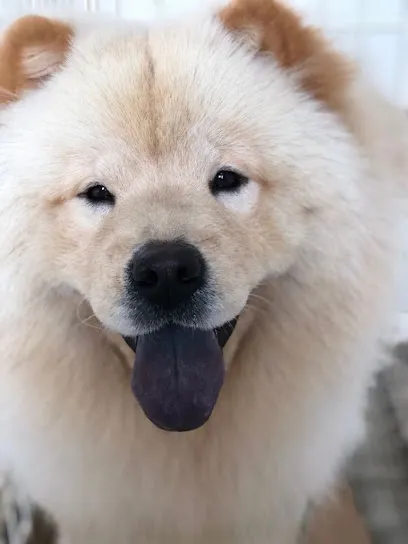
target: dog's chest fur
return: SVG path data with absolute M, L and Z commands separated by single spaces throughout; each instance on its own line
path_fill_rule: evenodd
M 1 384 L 6 420 L 0 422 L 0 460 L 11 468 L 37 503 L 45 507 L 57 521 L 60 532 L 76 544 L 93 541 L 127 543 L 137 537 L 139 543 L 188 542 L 268 542 L 274 537 L 289 543 L 300 521 L 308 499 L 326 487 L 346 443 L 353 442 L 360 429 L 359 404 L 347 386 L 347 406 L 337 384 L 335 398 L 323 375 L 320 385 L 315 382 L 313 400 L 301 394 L 304 385 L 300 366 L 297 374 L 288 367 L 298 364 L 294 359 L 285 365 L 277 334 L 273 354 L 260 347 L 266 332 L 269 339 L 274 336 L 272 319 L 269 330 L 252 330 L 252 339 L 235 357 L 219 402 L 209 424 L 194 433 L 170 434 L 154 428 L 141 412 L 130 392 L 129 373 L 99 331 L 84 331 L 62 310 L 45 314 L 41 329 L 48 334 L 37 347 L 37 355 L 29 369 L 19 370 L 25 355 L 23 347 Z M 57 320 L 61 327 L 53 333 L 52 324 Z M 59 337 L 65 319 L 67 325 L 63 337 Z M 292 357 L 299 350 L 293 344 Z

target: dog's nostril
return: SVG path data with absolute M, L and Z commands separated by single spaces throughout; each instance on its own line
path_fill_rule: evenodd
M 199 260 L 196 260 L 195 262 L 185 266 L 180 267 L 177 272 L 177 279 L 182 283 L 188 283 L 193 282 L 200 278 L 201 272 L 201 264 Z
M 142 272 L 138 275 L 137 284 L 141 287 L 152 288 L 157 286 L 159 282 L 159 277 L 158 273 L 154 270 L 150 269 L 151 270 L 146 270 Z

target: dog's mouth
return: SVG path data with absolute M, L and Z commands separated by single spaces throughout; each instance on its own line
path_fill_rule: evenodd
M 132 374 L 132 390 L 148 419 L 161 429 L 169 431 L 189 431 L 199 428 L 209 419 L 218 398 L 224 379 L 225 370 L 222 350 L 234 330 L 237 318 L 217 329 L 208 331 L 175 325 L 168 325 L 152 333 L 142 335 L 136 338 L 125 338 L 126 342 L 135 352 L 135 361 Z

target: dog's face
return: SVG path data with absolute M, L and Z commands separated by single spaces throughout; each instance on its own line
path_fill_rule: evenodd
M 324 111 L 328 104 L 315 95 L 324 94 L 324 81 L 308 92 L 286 58 L 259 53 L 263 47 L 262 26 L 257 27 L 257 10 L 243 11 L 245 2 L 239 2 L 217 15 L 202 21 L 134 32 L 129 30 L 105 36 L 103 31 L 73 40 L 74 46 L 62 46 L 62 69 L 40 89 L 28 93 L 15 105 L 6 106 L 2 142 L 20 140 L 8 162 L 21 174 L 19 183 L 25 186 L 27 217 L 36 218 L 30 226 L 42 274 L 54 286 L 67 285 L 86 297 L 101 323 L 127 337 L 155 331 L 168 323 L 207 330 L 218 327 L 240 314 L 254 288 L 269 277 L 283 273 L 295 264 L 313 217 L 336 196 L 352 157 L 345 131 L 334 114 Z M 46 51 L 25 56 L 23 70 L 58 57 L 58 51 L 52 54 Z M 254 17 L 247 34 L 240 34 L 246 17 Z M 273 25 L 282 15 L 274 3 Z M 21 165 L 29 154 L 29 172 Z M 254 0 L 246 3 L 255 8 L 264 4 Z M 286 9 L 283 15 L 299 23 Z M 305 47 L 299 43 L 299 56 Z M 338 68 L 334 61 L 328 70 Z M 268 19 L 260 13 L 262 24 Z M 64 27 L 57 32 L 72 32 Z
M 51 180 L 42 197 L 49 224 L 46 261 L 58 262 L 55 281 L 69 284 L 85 296 L 101 322 L 125 335 L 140 334 L 160 327 L 166 322 L 208 329 L 220 326 L 241 312 L 252 289 L 270 275 L 282 273 L 292 263 L 305 232 L 309 210 L 314 206 L 309 177 L 323 178 L 320 171 L 305 174 L 306 164 L 315 135 L 307 136 L 308 117 L 315 114 L 313 105 L 301 104 L 302 98 L 290 88 L 290 83 L 272 65 L 266 72 L 264 61 L 252 59 L 246 47 L 240 49 L 218 26 L 162 31 L 146 36 L 119 39 L 104 50 L 88 52 L 89 74 L 81 59 L 73 59 L 59 79 L 42 92 L 47 105 L 38 122 L 49 124 L 49 132 L 39 144 L 38 155 L 45 154 L 41 173 Z M 112 47 L 127 52 L 112 69 Z M 270 107 L 271 95 L 279 98 Z M 59 172 L 49 173 L 50 165 Z
M 306 233 L 310 213 L 320 206 L 330 189 L 323 188 L 330 176 L 336 177 L 332 155 L 345 152 L 337 137 L 338 127 L 311 98 L 307 99 L 289 71 L 282 70 L 275 58 L 260 57 L 254 44 L 230 32 L 224 20 L 236 16 L 236 10 L 221 17 L 147 32 L 116 34 L 108 38 L 99 35 L 76 41 L 72 55 L 55 79 L 25 99 L 22 114 L 18 106 L 9 124 L 18 123 L 21 146 L 29 147 L 36 161 L 25 174 L 32 186 L 42 184 L 29 206 L 41 207 L 44 226 L 33 227 L 33 237 L 40 230 L 35 246 L 47 254 L 43 259 L 53 283 L 68 284 L 84 295 L 103 324 L 128 336 L 156 329 L 168 321 L 203 328 L 216 328 L 240 313 L 253 289 L 271 275 L 283 273 L 292 263 Z M 20 118 L 30 110 L 26 128 Z

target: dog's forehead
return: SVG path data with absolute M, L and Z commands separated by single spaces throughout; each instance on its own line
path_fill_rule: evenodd
M 241 165 L 259 163 L 257 155 L 266 140 L 265 134 L 277 144 L 299 139 L 299 126 L 305 126 L 310 110 L 284 71 L 270 58 L 266 59 L 227 31 L 213 18 L 197 24 L 187 23 L 106 37 L 98 31 L 91 38 L 75 46 L 65 68 L 57 76 L 46 97 L 46 112 L 42 111 L 54 128 L 50 136 L 54 142 L 56 131 L 65 140 L 62 145 L 82 154 L 84 148 L 88 157 L 104 155 L 113 148 L 123 162 L 126 154 L 134 161 L 139 162 L 141 170 L 161 164 L 176 171 L 179 164 L 184 170 L 191 167 L 196 171 L 217 163 Z M 265 110 L 261 104 L 269 104 Z
M 242 65 L 235 70 L 229 54 L 232 47 L 231 41 L 216 21 L 207 21 L 198 27 L 187 25 L 155 29 L 129 36 L 117 36 L 105 41 L 97 39 L 74 50 L 66 71 L 64 86 L 69 87 L 72 100 L 69 110 L 91 129 L 104 131 L 114 130 L 116 135 L 123 135 L 126 139 L 131 138 L 154 154 L 160 153 L 160 146 L 181 144 L 185 140 L 196 141 L 199 136 L 214 140 L 232 119 L 238 120 L 239 114 L 233 107 L 233 96 L 244 92 L 242 81 Z

